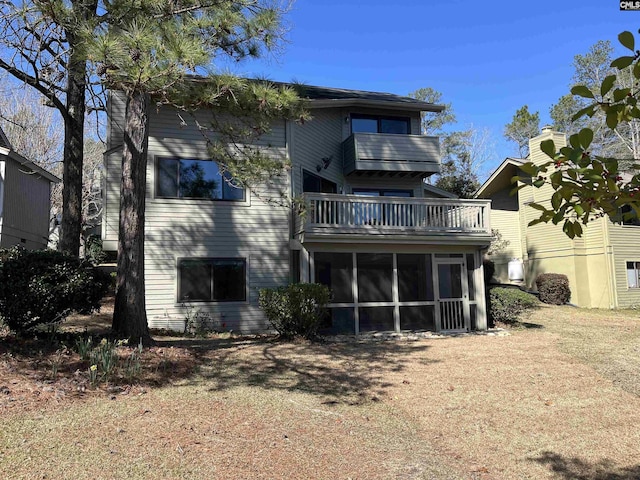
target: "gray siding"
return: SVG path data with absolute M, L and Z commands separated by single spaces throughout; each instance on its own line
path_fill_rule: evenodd
M 208 315 L 218 324 L 225 323 L 227 329 L 246 332 L 267 329 L 266 322 L 257 305 L 259 288 L 285 285 L 289 278 L 288 221 L 288 208 L 274 205 L 271 200 L 278 201 L 280 188 L 289 189 L 287 177 L 247 194 L 247 201 L 237 202 L 156 198 L 154 188 L 156 158 L 166 156 L 197 159 L 208 159 L 207 146 L 193 118 L 184 118 L 188 125 L 181 125 L 180 119 L 172 109 L 164 108 L 151 114 L 149 147 L 145 233 L 145 264 L 146 302 L 149 325 L 153 328 L 183 329 L 187 306 L 177 300 L 177 263 L 180 258 L 193 257 L 243 257 L 247 263 L 247 302 L 193 302 L 193 307 Z M 121 151 L 107 155 L 105 233 L 105 244 L 112 248 L 116 246 L 117 236 Z M 258 143 L 267 147 L 272 154 L 284 160 L 286 156 L 286 129 L 283 121 Z M 207 112 L 201 112 L 197 119 L 200 126 L 207 123 Z
M 125 96 L 120 92 L 116 92 L 110 91 L 108 95 L 108 100 L 107 113 L 108 117 L 107 134 L 107 143 L 106 147 L 108 151 L 115 147 L 122 145 L 124 128 L 125 110 L 126 105 L 125 100 Z
M 294 193 L 298 194 L 302 192 L 302 171 L 305 170 L 334 182 L 338 185 L 338 192 L 351 193 L 353 188 L 361 188 L 366 187 L 411 189 L 415 190 L 414 196 L 422 198 L 421 180 L 414 178 L 361 178 L 353 176 L 344 177 L 345 167 L 356 159 L 343 155 L 342 142 L 351 137 L 350 124 L 347 120 L 351 113 L 372 114 L 386 114 L 394 116 L 407 116 L 411 117 L 411 126 L 412 132 L 419 132 L 419 126 L 420 118 L 418 114 L 412 113 L 408 115 L 398 111 L 385 111 L 369 109 L 319 109 L 312 111 L 312 120 L 302 125 L 294 124 L 292 128 L 291 155 L 293 165 L 292 169 Z M 316 168 L 321 162 L 323 157 L 332 157 L 332 161 L 329 167 L 318 172 Z M 431 153 L 440 154 L 435 151 Z
M 37 174 L 31 173 L 13 159 L 6 157 L 4 162 L 4 195 L 2 213 L 2 230 L 0 240 L 0 247 L 5 248 L 15 245 L 20 245 L 30 249 L 38 249 L 47 247 L 48 238 L 50 211 L 50 181 Z
M 343 146 L 345 158 L 344 168 L 347 175 L 356 170 L 414 171 L 423 172 L 438 172 L 440 164 L 439 138 L 417 135 L 400 135 L 361 133 L 355 133 L 346 140 Z
M 289 281 L 289 257 L 290 215 L 288 207 L 277 205 L 280 189 L 297 194 L 302 193 L 302 171 L 306 170 L 336 183 L 339 192 L 350 193 L 353 187 L 367 187 L 412 189 L 416 198 L 423 195 L 421 179 L 417 178 L 344 179 L 341 143 L 350 135 L 348 122 L 344 120 L 349 111 L 341 109 L 319 109 L 312 112 L 313 119 L 303 125 L 281 122 L 273 126 L 272 132 L 262 137 L 257 144 L 278 158 L 285 158 L 289 153 L 292 161 L 291 175 L 249 194 L 245 202 L 233 202 L 159 198 L 155 196 L 155 165 L 158 157 L 176 157 L 196 159 L 208 159 L 207 146 L 198 125 L 205 126 L 209 123 L 208 112 L 200 111 L 195 119 L 167 108 L 151 111 L 146 199 L 145 257 L 146 303 L 149 323 L 152 328 L 183 329 L 188 307 L 177 300 L 177 262 L 184 257 L 241 257 L 246 259 L 247 302 L 194 302 L 193 307 L 209 315 L 217 324 L 225 323 L 227 329 L 246 332 L 264 330 L 268 325 L 257 305 L 259 288 L 283 285 Z M 102 224 L 105 248 L 115 249 L 117 243 L 119 192 L 121 164 L 122 124 L 125 103 L 112 94 L 110 103 L 109 150 L 106 156 L 105 220 Z M 410 116 L 413 134 L 419 132 L 419 115 L 413 112 Z M 332 159 L 328 167 L 318 172 L 316 167 L 328 156 Z M 377 113 L 372 110 L 362 109 L 358 113 Z M 402 112 L 383 112 L 402 116 Z
M 294 124 L 292 130 L 292 136 L 291 155 L 293 166 L 292 172 L 293 176 L 294 194 L 302 193 L 302 171 L 306 170 L 312 173 L 323 177 L 338 184 L 338 188 L 344 185 L 342 150 L 341 145 L 343 138 L 342 126 L 343 122 L 343 115 L 340 109 L 321 109 L 312 112 L 313 119 L 303 125 Z M 316 168 L 325 157 L 333 157 L 329 167 L 318 172 Z

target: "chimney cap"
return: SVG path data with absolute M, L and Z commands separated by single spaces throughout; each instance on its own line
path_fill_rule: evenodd
M 546 125 L 542 127 L 541 132 L 542 133 L 551 133 L 553 131 L 553 127 L 550 125 Z

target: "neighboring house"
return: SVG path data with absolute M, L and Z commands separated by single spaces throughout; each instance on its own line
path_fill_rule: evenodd
M 539 216 L 539 212 L 527 205 L 533 202 L 549 206 L 553 191 L 549 185 L 538 189 L 528 183 L 514 195 L 510 193 L 515 187 L 510 180 L 515 176 L 528 177 L 518 168 L 527 160 L 507 158 L 494 172 L 478 191 L 475 197 L 491 200 L 491 224 L 509 243 L 503 250 L 489 257 L 496 263 L 495 279 L 502 283 L 509 283 L 508 263 L 513 259 L 523 261 L 524 278 L 522 284 L 535 290 L 535 278 L 542 273 L 559 273 L 567 275 L 572 293 L 571 302 L 582 307 L 597 308 L 621 308 L 640 305 L 640 227 L 637 221 L 627 222 L 623 225 L 612 223 L 607 217 L 594 220 L 586 226 L 582 237 L 571 240 L 562 232 L 562 225 L 540 224 L 531 227 L 527 224 Z M 540 142 L 552 138 L 557 149 L 566 145 L 566 136 L 545 126 L 540 135 L 530 140 L 530 161 L 540 165 L 549 159 L 540 149 Z
M 4 133 L 0 128 L 0 248 L 7 248 L 18 244 L 29 249 L 36 249 L 47 248 L 50 220 L 50 204 L 51 182 L 58 183 L 60 179 L 15 152 Z
M 260 143 L 275 155 L 290 159 L 292 167 L 280 185 L 252 192 L 234 187 L 223 180 L 215 163 L 209 159 L 204 139 L 195 125 L 182 126 L 175 109 L 161 107 L 150 112 L 145 239 L 146 305 L 150 327 L 183 329 L 186 314 L 194 308 L 220 326 L 246 333 L 270 328 L 258 306 L 259 288 L 281 286 L 293 281 L 326 283 L 332 290 L 333 297 L 324 331 L 348 333 L 409 330 L 465 331 L 486 328 L 481 253 L 490 243 L 489 201 L 451 199 L 447 193 L 424 184 L 423 178 L 440 171 L 439 138 L 420 135 L 420 114 L 424 111 L 440 111 L 443 107 L 392 94 L 297 86 L 300 95 L 307 98 L 313 119 L 303 125 L 287 121 L 276 122 Z M 123 98 L 114 92 L 109 97 L 103 237 L 105 249 L 117 249 L 119 178 L 122 142 Z M 302 195 L 307 208 L 302 215 L 294 215 L 291 208 L 275 206 L 264 199 L 278 197 L 281 186 L 293 196 Z M 212 180 L 217 187 L 204 192 L 189 183 L 188 172 L 197 170 L 202 180 Z M 198 125 L 206 125 L 209 112 L 203 109 L 197 114 Z

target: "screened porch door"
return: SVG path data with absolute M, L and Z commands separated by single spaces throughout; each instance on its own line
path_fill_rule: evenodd
M 436 258 L 434 260 L 434 275 L 436 310 L 436 320 L 437 330 L 447 332 L 469 332 L 470 320 L 470 314 L 468 286 L 464 257 L 460 258 Z

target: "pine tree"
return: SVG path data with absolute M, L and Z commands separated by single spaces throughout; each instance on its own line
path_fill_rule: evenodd
M 221 1 L 206 5 L 194 0 L 144 0 L 135 2 L 135 10 L 130 0 L 121 0 L 112 3 L 99 28 L 84 31 L 86 50 L 96 71 L 107 87 L 122 92 L 126 98 L 123 153 L 116 298 L 112 329 L 120 337 L 149 342 L 144 296 L 144 235 L 145 191 L 150 103 L 170 105 L 185 111 L 205 107 L 225 113 L 221 118 L 236 118 L 243 128 L 232 128 L 222 120 L 212 126 L 218 140 L 210 142 L 211 151 L 220 162 L 222 169 L 234 176 L 234 181 L 248 186 L 263 177 L 265 171 L 283 167 L 282 161 L 275 161 L 258 149 L 225 147 L 250 143 L 255 136 L 267 132 L 272 118 L 296 118 L 304 115 L 300 101 L 292 89 L 263 82 L 242 80 L 229 75 L 197 78 L 187 76 L 205 68 L 210 68 L 218 56 L 239 60 L 260 55 L 264 51 L 273 48 L 281 37 L 281 11 L 258 0 Z

